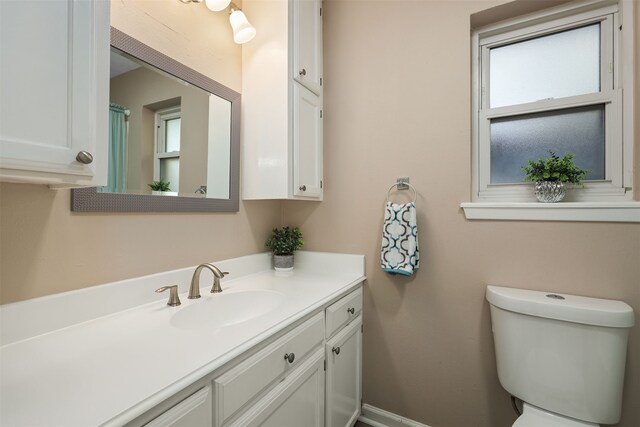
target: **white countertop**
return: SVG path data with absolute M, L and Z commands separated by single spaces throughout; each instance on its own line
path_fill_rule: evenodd
M 357 286 L 364 278 L 364 260 L 363 256 L 300 252 L 296 260 L 296 269 L 290 273 L 279 273 L 270 269 L 268 254 L 260 254 L 215 264 L 234 273 L 230 266 L 248 273 L 234 279 L 230 276 L 222 281 L 223 295 L 250 289 L 274 290 L 284 295 L 277 309 L 245 322 L 213 328 L 179 329 L 171 325 L 170 320 L 174 314 L 194 304 L 201 304 L 217 296 L 209 293 L 210 281 L 202 279 L 201 299 L 190 301 L 184 293 L 180 293 L 181 307 L 166 306 L 167 292 L 158 296 L 153 289 L 167 284 L 162 274 L 97 287 L 94 292 L 85 290 L 2 306 L 3 334 L 23 339 L 0 346 L 0 426 L 62 426 L 119 425 L 133 419 L 200 378 L 218 368 L 270 336 Z M 69 302 L 78 303 L 78 292 L 82 293 L 87 305 L 98 304 L 96 298 L 130 289 L 133 294 L 140 283 L 154 301 L 86 320 L 86 312 L 69 314 Z M 26 328 L 18 325 L 20 319 L 33 314 L 41 322 L 57 309 L 71 320 L 85 320 L 27 338 L 23 329 L 36 330 L 43 327 L 33 320 Z M 166 273 L 169 277 L 187 277 L 192 268 Z M 119 306 L 115 303 L 104 302 L 114 310 Z M 187 285 L 182 279 L 179 290 L 186 290 Z M 245 261 L 252 265 L 247 268 L 239 267 Z M 48 308 L 43 316 L 43 304 Z

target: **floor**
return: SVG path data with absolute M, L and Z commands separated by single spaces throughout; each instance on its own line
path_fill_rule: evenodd
M 369 427 L 368 424 L 366 424 L 360 421 L 357 421 L 355 425 L 353 426 L 356 427 Z

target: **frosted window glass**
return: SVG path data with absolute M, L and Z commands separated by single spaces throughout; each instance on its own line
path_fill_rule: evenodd
M 179 191 L 179 157 L 174 157 L 172 158 L 166 158 L 160 159 L 160 179 L 166 181 L 170 181 L 170 191 Z
M 604 162 L 605 134 L 604 114 L 605 110 L 603 105 L 597 105 L 550 112 L 531 114 L 491 120 L 490 128 L 491 184 L 523 183 L 524 174 L 520 168 L 529 161 L 548 156 L 547 149 L 551 149 L 561 156 L 568 153 L 576 154 L 574 161 L 580 168 L 593 170 L 585 178 L 589 180 L 602 180 L 605 176 Z
M 552 98 L 559 98 L 597 92 L 600 92 L 600 23 L 584 27 L 565 31 L 496 48 L 490 49 L 490 68 L 489 72 L 490 88 L 489 104 L 491 108 L 518 104 Z
M 166 121 L 166 152 L 176 151 L 180 151 L 180 138 L 181 118 L 174 118 Z

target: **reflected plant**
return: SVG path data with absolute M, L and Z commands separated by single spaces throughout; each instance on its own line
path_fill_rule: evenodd
M 159 181 L 154 181 L 147 185 L 154 191 L 170 191 L 170 181 L 161 180 Z

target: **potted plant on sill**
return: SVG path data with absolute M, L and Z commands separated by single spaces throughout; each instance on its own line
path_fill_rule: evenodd
M 293 270 L 294 256 L 294 252 L 301 248 L 304 243 L 302 239 L 302 233 L 299 228 L 284 227 L 281 229 L 273 228 L 271 237 L 267 240 L 265 244 L 273 253 L 274 267 L 276 271 L 289 271 Z
M 592 170 L 583 170 L 576 166 L 573 161 L 575 154 L 567 154 L 561 158 L 552 150 L 548 150 L 550 156 L 540 159 L 536 162 L 530 160 L 527 165 L 520 167 L 526 174 L 524 181 L 529 182 L 534 182 L 534 193 L 540 202 L 551 203 L 562 201 L 566 193 L 566 188 L 565 183 L 580 185 L 585 176 Z
M 151 181 L 153 182 L 147 185 L 151 188 L 153 196 L 154 195 L 164 195 L 169 192 L 170 192 L 170 181 L 160 180 L 158 181 Z

